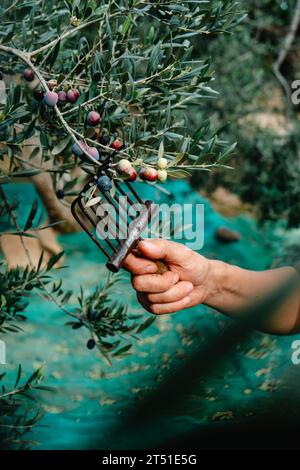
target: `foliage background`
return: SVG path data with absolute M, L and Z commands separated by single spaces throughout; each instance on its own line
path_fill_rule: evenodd
M 109 144 L 117 135 L 128 144 L 119 154 L 135 161 L 140 159 L 153 166 L 162 149 L 169 162 L 169 175 L 176 177 L 189 176 L 192 170 L 214 168 L 214 172 L 192 172 L 192 184 L 209 195 L 221 184 L 254 204 L 261 222 L 284 220 L 287 226 L 296 227 L 299 222 L 298 110 L 291 107 L 273 72 L 273 66 L 281 49 L 293 15 L 295 1 L 211 1 L 203 4 L 204 14 L 197 12 L 198 2 L 144 2 L 140 1 L 100 2 L 59 1 L 53 2 L 2 2 L 0 55 L 1 69 L 10 80 L 8 102 L 1 110 L 0 135 L 2 161 L 9 157 L 9 169 L 1 172 L 1 221 L 5 221 L 3 232 L 26 238 L 29 231 L 38 229 L 38 205 L 32 200 L 20 224 L 22 206 L 6 197 L 6 184 L 11 178 L 30 177 L 46 171 L 51 173 L 55 189 L 76 190 L 83 177 L 65 178 L 78 164 L 70 152 L 71 142 L 83 135 L 105 155 L 110 151 Z M 53 302 L 55 307 L 72 317 L 68 327 L 81 331 L 85 342 L 92 338 L 98 346 L 97 361 L 126 357 L 136 339 L 152 322 L 140 310 L 131 315 L 133 299 L 123 305 L 111 296 L 117 290 L 113 280 L 89 290 L 64 286 L 52 269 L 59 255 L 37 269 L 7 271 L 5 264 L 1 264 L 1 332 L 6 337 L 24 328 L 25 320 L 30 311 L 29 294 L 33 292 Z M 0 420 L 3 446 L 31 447 L 26 434 L 41 417 L 34 400 L 43 375 L 39 356 L 37 371 L 28 379 L 21 369 L 15 370 L 16 382 L 2 374 L 0 380 L 5 384 L 0 400 Z M 79 102 L 83 107 L 66 109 L 65 124 L 61 119 L 61 110 L 49 110 L 32 100 L 32 88 L 19 79 L 27 60 L 33 61 L 45 89 L 49 78 L 84 89 Z M 90 103 L 103 115 L 100 132 L 108 138 L 107 143 L 95 142 L 93 132 L 86 125 L 85 119 Z M 298 34 L 284 64 L 283 72 L 289 82 L 296 78 Z M 32 160 L 24 160 L 21 149 L 34 134 L 38 134 L 42 152 L 37 166 L 33 149 Z M 229 250 L 226 257 L 217 243 L 207 254 L 251 267 L 248 260 Z M 75 21 L 93 23 L 65 41 L 55 40 L 67 29 L 79 27 Z M 272 389 L 273 355 L 265 367 L 267 378 L 259 385 Z M 210 414 L 218 419 L 227 419 L 226 409 L 215 410 Z M 192 325 L 191 332 L 182 341 L 194 341 L 198 334 Z M 230 161 L 235 171 L 223 170 L 234 150 L 235 158 Z M 246 222 L 247 241 L 256 234 Z M 31 56 L 15 55 L 15 49 L 31 51 Z M 103 17 L 100 32 L 95 25 L 97 14 Z M 181 196 L 192 198 L 191 190 L 185 189 Z M 100 379 L 103 373 L 101 361 L 96 371 Z M 42 407 L 54 415 L 57 410 L 48 406 Z M 266 255 L 260 268 L 272 261 Z M 237 251 L 246 252 L 246 244 L 238 246 Z M 208 393 L 208 399 L 214 401 L 216 395 Z M 268 355 L 275 345 L 265 347 Z M 189 16 L 185 8 L 197 13 Z M 104 396 L 103 406 L 111 399 Z M 210 230 L 207 235 L 211 241 L 213 234 Z M 244 221 L 238 221 L 240 231 Z M 107 7 L 109 14 L 102 14 Z M 177 341 L 170 339 L 170 346 Z M 252 384 L 245 391 L 256 387 Z
M 299 197 L 299 108 L 291 103 L 291 97 L 286 95 L 274 72 L 274 67 L 280 53 L 284 48 L 285 39 L 289 31 L 292 20 L 295 15 L 296 2 L 279 0 L 273 1 L 266 0 L 259 2 L 253 0 L 240 3 L 249 14 L 231 36 L 204 40 L 202 47 L 207 48 L 215 58 L 214 64 L 216 81 L 214 85 L 220 93 L 218 97 L 207 104 L 205 111 L 209 110 L 214 112 L 214 121 L 219 125 L 231 123 L 225 131 L 226 138 L 237 143 L 236 156 L 231 163 L 235 170 L 231 172 L 217 171 L 209 176 L 198 174 L 194 176 L 193 182 L 197 187 L 204 188 L 210 193 L 221 184 L 241 196 L 244 201 L 255 205 L 257 214 L 262 222 L 272 221 L 285 221 L 287 226 L 298 227 L 300 202 Z M 291 91 L 292 83 L 299 75 L 299 26 L 292 46 L 287 53 L 281 71 L 287 82 Z M 200 112 L 196 119 L 202 119 Z

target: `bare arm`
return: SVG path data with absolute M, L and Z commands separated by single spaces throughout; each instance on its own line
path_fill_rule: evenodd
M 269 295 L 287 281 L 298 275 L 295 269 L 290 267 L 258 272 L 242 269 L 219 261 L 209 260 L 180 244 L 162 240 L 153 240 L 140 243 L 139 247 L 146 259 L 140 259 L 130 255 L 127 259 L 124 267 L 133 273 L 132 282 L 140 302 L 149 312 L 156 314 L 164 314 L 171 313 L 197 305 L 204 304 L 214 308 L 227 315 L 237 318 L 242 310 Z M 257 328 L 269 333 L 280 334 L 291 334 L 300 331 L 300 296 L 298 292 L 293 292 L 270 316 L 258 323 Z M 168 264 L 170 272 L 161 275 L 156 273 L 156 265 L 149 260 L 162 259 Z
M 210 306 L 220 311 L 233 317 L 238 317 L 240 311 L 271 295 L 287 281 L 297 275 L 295 268 L 288 267 L 260 272 L 256 272 L 243 269 L 217 261 L 211 261 L 210 286 L 205 303 Z M 300 331 L 300 297 L 299 292 L 294 292 L 283 301 L 281 305 L 257 325 L 258 328 L 268 333 L 283 334 L 291 334 Z

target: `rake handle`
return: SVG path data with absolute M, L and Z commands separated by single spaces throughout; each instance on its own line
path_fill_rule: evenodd
M 139 256 L 137 248 L 138 243 L 141 239 L 141 234 L 147 225 L 151 217 L 151 209 L 153 205 L 153 201 L 147 200 L 145 204 L 147 210 L 131 223 L 130 227 L 130 231 L 127 239 L 123 241 L 118 248 L 110 258 L 106 265 L 109 270 L 113 272 L 118 272 L 129 253 L 133 251 Z M 157 271 L 160 275 L 170 270 L 162 261 L 157 261 Z

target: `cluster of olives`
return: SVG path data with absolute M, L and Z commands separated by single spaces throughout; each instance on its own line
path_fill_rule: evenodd
M 157 162 L 157 168 L 150 166 L 144 166 L 142 161 L 138 172 L 128 159 L 122 159 L 118 162 L 117 167 L 118 172 L 128 181 L 132 182 L 136 180 L 139 175 L 139 179 L 153 182 L 157 180 L 161 182 L 165 182 L 168 176 L 167 171 L 168 162 L 166 158 L 159 158 Z M 76 103 L 80 96 L 80 91 L 76 89 L 70 89 L 67 91 L 55 91 L 58 83 L 55 79 L 48 82 L 49 91 L 45 92 L 40 89 L 34 90 L 34 98 L 38 101 L 43 101 L 48 107 L 61 106 L 67 103 Z M 97 148 L 89 145 L 85 142 L 81 140 L 72 145 L 72 151 L 74 155 L 85 161 L 87 160 L 86 154 L 90 155 L 94 160 L 98 161 L 100 157 Z M 97 126 L 101 120 L 100 114 L 96 110 L 91 110 L 87 116 L 87 124 L 93 127 Z M 109 177 L 100 177 L 98 187 L 106 192 L 110 186 Z M 33 71 L 28 68 L 23 71 L 23 78 L 29 82 L 34 80 L 35 76 Z M 113 150 L 117 151 L 121 149 L 123 145 L 120 139 L 116 138 L 110 145 Z M 100 136 L 98 140 L 102 145 L 108 145 L 109 139 L 104 136 Z
M 165 182 L 167 178 L 167 173 L 166 168 L 168 163 L 165 158 L 160 158 L 157 163 L 158 170 L 152 167 L 142 167 L 139 172 L 135 169 L 130 161 L 126 159 L 121 159 L 117 165 L 117 169 L 120 174 L 126 178 L 126 180 L 132 182 L 136 180 L 138 176 L 143 180 L 151 181 L 152 182 L 158 180 L 161 182 Z M 112 181 L 107 175 L 103 175 L 98 178 L 97 183 L 98 188 L 102 191 L 107 192 L 112 189 Z
M 100 157 L 98 151 L 96 147 L 89 146 L 88 144 L 81 140 L 77 143 L 72 144 L 72 151 L 74 155 L 78 157 L 84 161 L 86 160 L 86 153 L 87 153 L 94 159 L 98 161 Z M 111 144 L 110 147 L 115 150 L 120 150 L 121 146 L 122 148 L 122 143 L 119 139 L 115 139 Z M 104 144 L 105 146 L 107 143 L 105 139 L 105 143 L 102 142 L 100 136 L 99 141 L 99 142 Z M 88 114 L 94 113 L 96 112 L 92 111 Z M 88 121 L 89 123 L 89 118 Z
M 43 101 L 49 108 L 53 107 L 57 105 L 62 106 L 67 103 L 76 103 L 80 96 L 80 91 L 76 89 L 69 89 L 67 92 L 63 91 L 56 91 L 52 90 L 57 86 L 57 80 L 51 80 L 48 82 L 49 92 L 44 92 L 43 90 L 39 89 L 34 90 L 34 98 L 38 101 Z M 29 67 L 23 71 L 23 76 L 25 80 L 30 82 L 34 80 L 35 76 L 33 71 Z M 96 116 L 92 116 L 92 120 L 94 120 Z M 99 120 L 100 122 L 100 115 Z
M 120 160 L 117 166 L 118 171 L 125 176 L 128 181 L 135 181 L 138 175 L 142 180 L 152 181 L 151 182 L 158 180 L 161 182 L 165 182 L 167 179 L 167 173 L 166 169 L 168 165 L 168 161 L 164 158 L 160 158 L 157 163 L 157 169 L 149 166 L 148 167 L 142 166 L 141 167 L 138 173 L 129 160 L 125 159 Z

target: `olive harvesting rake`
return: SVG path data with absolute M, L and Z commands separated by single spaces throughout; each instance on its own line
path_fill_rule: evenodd
M 142 239 L 142 233 L 147 228 L 156 209 L 156 206 L 152 200 L 143 201 L 133 186 L 127 181 L 114 181 L 114 188 L 112 185 L 112 181 L 109 175 L 113 165 L 113 159 L 116 153 L 114 151 L 101 165 L 97 165 L 97 169 L 94 175 L 85 185 L 78 195 L 71 204 L 71 210 L 75 219 L 82 228 L 108 259 L 106 265 L 107 269 L 115 273 L 119 271 L 125 259 L 132 251 L 138 256 L 140 256 L 137 246 Z M 99 236 L 98 225 L 105 217 L 110 217 L 110 214 L 103 215 L 103 210 L 98 211 L 108 203 L 115 212 L 117 216 L 117 220 L 111 222 L 117 223 L 118 229 L 118 234 L 113 230 L 108 231 L 105 237 Z M 130 208 L 134 207 L 137 203 L 144 209 L 137 218 L 131 214 Z M 168 267 L 161 261 L 156 261 L 157 269 L 157 273 L 161 274 L 168 271 Z M 129 210 L 125 212 L 124 202 L 126 199 Z M 90 172 L 85 168 L 88 173 Z

